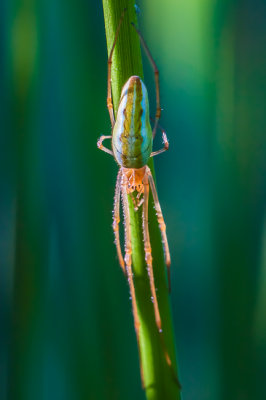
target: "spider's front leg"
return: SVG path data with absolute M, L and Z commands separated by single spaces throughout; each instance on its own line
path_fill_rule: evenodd
M 143 231 L 144 243 L 145 259 L 147 266 L 148 273 L 152 298 L 153 306 L 154 304 L 154 309 L 156 324 L 160 333 L 162 331 L 160 314 L 159 311 L 156 292 L 155 287 L 153 270 L 152 261 L 152 254 L 148 224 L 148 211 L 149 189 L 148 176 L 145 174 L 143 181 L 144 191 L 143 216 L 142 214 L 143 222 Z
M 146 261 L 149 278 L 150 286 L 151 293 L 154 310 L 156 324 L 159 332 L 166 361 L 170 367 L 172 367 L 172 363 L 165 345 L 162 329 L 162 324 L 159 309 L 155 286 L 154 277 L 153 267 L 152 262 L 152 253 L 150 239 L 148 224 L 148 212 L 149 190 L 149 185 L 148 176 L 146 172 L 143 180 L 144 190 L 143 217 L 143 231 L 144 241 L 145 261 Z
M 121 168 L 118 173 L 115 191 L 114 205 L 113 218 L 113 224 L 112 224 L 114 232 L 115 238 L 115 243 L 116 245 L 119 262 L 124 274 L 126 274 L 125 265 L 121 250 L 119 232 L 120 212 L 120 201 L 121 183 L 121 179 L 122 173 Z
M 169 247 L 167 238 L 166 233 L 166 227 L 162 213 L 162 212 L 159 201 L 157 192 L 153 178 L 153 177 L 149 168 L 147 166 L 147 172 L 148 178 L 152 193 L 154 201 L 154 205 L 156 212 L 158 222 L 161 233 L 161 235 L 164 251 L 165 261 L 167 268 L 168 278 L 169 292 L 171 291 L 170 270 L 171 261 Z
M 140 323 L 138 315 L 135 290 L 133 279 L 132 264 L 132 246 L 131 242 L 130 219 L 129 206 L 127 189 L 128 181 L 127 177 L 124 175 L 122 178 L 122 182 L 121 186 L 123 206 L 124 214 L 125 236 L 125 261 L 126 269 L 130 291 L 130 293 L 132 304 L 132 308 L 134 321 L 134 325 L 136 333 L 140 362 L 140 368 L 142 385 L 144 388 L 144 379 L 142 365 L 140 346 L 140 338 L 139 340 L 140 332 Z

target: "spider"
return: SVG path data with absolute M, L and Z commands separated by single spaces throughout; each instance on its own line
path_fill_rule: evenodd
M 112 128 L 112 136 L 101 136 L 97 143 L 98 148 L 113 156 L 120 167 L 117 178 L 114 201 L 113 220 L 113 227 L 117 252 L 120 265 L 128 279 L 133 311 L 135 329 L 139 349 L 139 335 L 140 323 L 138 315 L 132 268 L 132 252 L 128 195 L 132 199 L 135 212 L 142 206 L 142 213 L 144 248 L 156 323 L 161 340 L 166 361 L 174 373 L 171 361 L 164 342 L 162 331 L 162 326 L 155 287 L 152 260 L 152 253 L 148 223 L 148 210 L 149 190 L 151 190 L 161 235 L 168 275 L 168 284 L 170 292 L 170 253 L 166 233 L 166 229 L 153 177 L 150 169 L 147 165 L 149 159 L 169 149 L 169 145 L 166 133 L 162 131 L 164 147 L 157 151 L 152 152 L 153 140 L 158 127 L 158 123 L 161 113 L 159 83 L 159 71 L 141 34 L 132 22 L 154 70 L 156 90 L 156 115 L 153 129 L 151 129 L 149 113 L 149 104 L 147 90 L 139 76 L 131 76 L 125 84 L 122 90 L 116 120 L 114 116 L 111 88 L 111 77 L 112 57 L 125 11 L 125 9 L 121 16 L 108 60 L 108 78 L 107 107 L 109 112 Z M 123 204 L 125 232 L 125 257 L 122 256 L 119 233 L 120 211 L 120 196 Z M 104 147 L 102 142 L 106 139 L 112 139 L 112 150 Z

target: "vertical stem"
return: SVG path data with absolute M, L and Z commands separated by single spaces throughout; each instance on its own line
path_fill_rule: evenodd
M 136 213 L 129 197 L 130 211 L 130 221 L 132 241 L 132 251 L 134 278 L 138 312 L 141 326 L 140 331 L 140 348 L 144 381 L 147 399 L 180 399 L 180 391 L 165 360 L 157 328 L 155 323 L 155 319 L 151 296 L 144 255 L 141 210 Z M 103 0 L 103 4 L 108 52 L 110 52 L 114 39 L 119 20 L 123 11 L 126 6 L 127 10 L 114 52 L 112 70 L 112 92 L 115 112 L 116 114 L 121 91 L 124 84 L 130 76 L 137 75 L 143 78 L 143 73 L 139 39 L 130 22 L 136 23 L 136 15 L 133 0 Z M 166 346 L 175 369 L 177 370 L 174 337 L 164 261 L 160 234 L 154 210 L 150 201 L 149 213 L 151 238 L 155 283 L 157 290 L 158 300 Z M 149 165 L 153 172 L 153 163 L 151 159 Z

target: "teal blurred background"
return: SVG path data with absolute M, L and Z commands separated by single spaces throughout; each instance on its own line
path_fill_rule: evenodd
M 107 57 L 102 5 L 100 1 L 20 0 L 2 0 L 0 4 L 0 118 L 1 122 L 0 151 L 0 399 L 16 400 L 145 399 L 140 382 L 137 352 L 128 287 L 117 261 L 111 224 L 114 191 L 117 167 L 113 159 L 97 149 L 96 142 L 100 134 L 110 134 L 110 122 L 106 107 Z M 160 70 L 163 114 L 161 124 L 167 130 L 171 150 L 155 160 L 155 165 L 159 195 L 167 226 L 172 259 L 172 305 L 183 397 L 188 400 L 250 400 L 266 398 L 266 226 L 265 215 L 266 185 L 266 4 L 264 0 L 183 0 L 151 1 L 139 0 L 139 25 Z M 151 110 L 155 111 L 154 75 L 144 54 L 145 81 L 150 92 Z M 157 135 L 155 147 L 161 146 L 161 138 Z

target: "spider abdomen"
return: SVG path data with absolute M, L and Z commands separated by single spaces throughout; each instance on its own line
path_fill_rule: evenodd
M 150 156 L 152 149 L 152 132 L 149 119 L 149 104 L 147 91 L 145 86 L 141 79 L 137 76 L 131 76 L 123 88 L 118 109 L 116 122 L 114 126 L 112 138 L 112 145 L 115 158 L 119 165 L 128 168 L 140 168 L 146 165 Z

